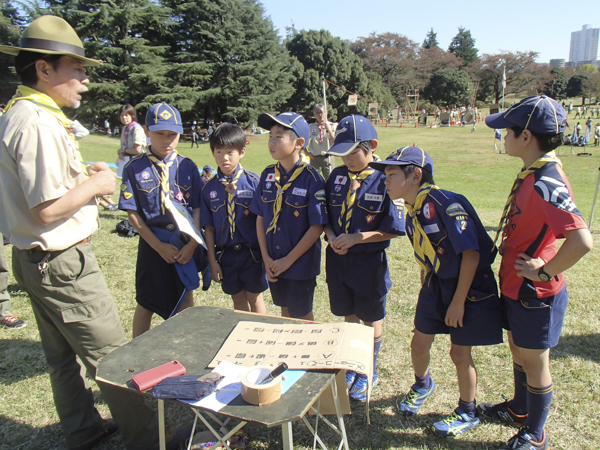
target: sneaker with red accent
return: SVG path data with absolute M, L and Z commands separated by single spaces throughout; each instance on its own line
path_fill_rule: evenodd
M 506 443 L 500 450 L 549 450 L 549 441 L 547 436 L 545 432 L 544 433 L 543 442 L 535 442 L 532 435 L 528 433 L 526 427 L 524 427 L 519 430 L 519 432 L 509 440 Z
M 17 316 L 13 315 L 7 315 L 2 317 L 0 320 L 0 325 L 4 328 L 18 329 L 26 326 L 26 322 L 18 318 Z
M 477 411 L 481 417 L 489 420 L 490 419 L 506 423 L 513 426 L 520 427 L 524 427 L 528 414 L 522 415 L 515 414 L 510 407 L 513 400 L 507 400 L 499 404 L 485 403 L 479 403 L 477 406 Z

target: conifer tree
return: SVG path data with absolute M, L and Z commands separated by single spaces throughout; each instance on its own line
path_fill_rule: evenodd
M 471 32 L 463 27 L 459 27 L 457 35 L 453 38 L 449 47 L 448 51 L 463 59 L 463 67 L 469 66 L 472 63 L 478 59 L 478 50 L 475 46 L 475 39 L 471 36 Z
M 431 49 L 431 48 L 439 46 L 439 44 L 437 38 L 437 33 L 434 32 L 432 27 L 429 32 L 427 34 L 422 46 L 425 49 Z

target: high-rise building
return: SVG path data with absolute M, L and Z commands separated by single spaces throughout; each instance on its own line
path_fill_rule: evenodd
M 549 63 L 549 66 L 552 67 L 565 67 L 565 59 L 551 59 Z
M 574 62 L 590 62 L 597 59 L 600 28 L 593 28 L 589 25 L 583 25 L 582 30 L 573 32 L 571 34 L 569 61 Z

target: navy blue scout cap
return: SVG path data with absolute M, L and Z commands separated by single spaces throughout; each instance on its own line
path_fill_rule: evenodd
M 385 171 L 385 167 L 389 165 L 400 165 L 398 166 L 414 165 L 427 171 L 433 175 L 433 162 L 430 156 L 425 151 L 420 148 L 411 146 L 398 149 L 387 157 L 386 160 L 369 163 L 369 166 L 380 171 Z
M 365 117 L 358 115 L 351 115 L 344 118 L 340 121 L 336 130 L 334 143 L 328 153 L 335 156 L 345 156 L 352 152 L 360 142 L 377 139 L 377 133 L 372 123 Z
M 515 126 L 537 133 L 544 134 L 558 134 L 565 131 L 567 118 L 564 108 L 557 102 L 551 98 L 544 95 L 538 95 L 525 98 L 504 112 L 489 115 L 485 118 L 485 122 L 488 127 L 497 129 L 508 128 Z
M 167 130 L 182 134 L 183 130 L 181 118 L 179 111 L 174 107 L 164 102 L 158 103 L 151 106 L 146 115 L 146 125 L 150 131 L 158 131 Z
M 303 116 L 293 112 L 284 112 L 275 117 L 269 114 L 265 113 L 260 114 L 257 121 L 258 125 L 265 129 L 270 130 L 272 126 L 277 124 L 294 131 L 300 138 L 304 138 L 304 148 L 308 145 L 310 138 L 309 126 Z

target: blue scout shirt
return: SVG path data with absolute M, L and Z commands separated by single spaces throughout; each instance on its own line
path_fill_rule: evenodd
M 287 256 L 298 243 L 310 227 L 314 225 L 323 225 L 327 223 L 327 216 L 325 206 L 324 178 L 311 166 L 306 166 L 302 172 L 293 182 L 283 195 L 282 208 L 275 232 L 269 232 L 266 237 L 269 254 L 274 260 Z M 275 165 L 270 165 L 262 172 L 259 183 L 250 207 L 250 211 L 263 218 L 265 233 L 273 217 L 273 205 L 276 198 L 275 175 Z M 316 277 L 320 272 L 321 240 L 317 239 L 314 245 L 308 250 L 285 272 L 279 277 L 289 279 L 304 280 Z M 292 176 L 299 163 L 287 173 L 280 167 L 282 185 Z
M 160 194 L 160 176 L 161 170 L 152 163 L 146 154 L 142 153 L 130 160 L 124 168 L 119 203 L 119 210 L 135 210 L 140 214 L 148 226 L 163 228 L 175 223 L 171 213 L 162 214 Z M 189 211 L 200 207 L 201 199 L 201 189 L 204 184 L 200 177 L 199 171 L 194 161 L 177 154 L 175 162 L 169 167 L 169 184 L 172 196 L 175 200 L 186 205 Z
M 219 248 L 241 244 L 259 250 L 258 239 L 256 233 L 256 215 L 249 210 L 259 179 L 258 175 L 245 169 L 239 164 L 235 172 L 243 171 L 236 184 L 235 199 L 235 232 L 232 240 L 229 231 L 229 224 L 227 208 L 228 195 L 222 182 L 224 176 L 219 169 L 217 176 L 212 178 L 202 189 L 201 198 L 201 227 L 215 227 L 215 245 Z
M 395 204 L 386 193 L 385 180 L 385 172 L 376 171 L 362 181 L 356 195 L 348 233 L 379 231 L 397 235 L 405 235 L 404 210 L 402 204 Z M 339 224 L 339 219 L 351 182 L 348 175 L 349 169 L 345 166 L 339 166 L 333 170 L 326 183 L 326 193 L 329 223 L 337 237 L 344 232 Z M 355 245 L 349 248 L 348 252 L 370 252 L 386 249 L 390 244 L 390 239 L 385 241 Z
M 478 250 L 480 258 L 477 270 L 478 273 L 489 269 L 495 258 L 497 252 L 492 240 L 489 236 L 474 209 L 467 199 L 463 196 L 449 191 L 438 189 L 431 189 L 423 204 L 422 211 L 417 217 L 439 257 L 440 265 L 437 276 L 443 279 L 458 278 L 460 270 L 461 257 L 460 253 L 466 250 L 473 249 Z M 406 222 L 406 230 L 412 243 L 413 235 L 413 218 L 408 216 Z M 476 277 L 474 284 L 478 283 Z

